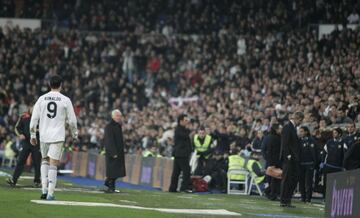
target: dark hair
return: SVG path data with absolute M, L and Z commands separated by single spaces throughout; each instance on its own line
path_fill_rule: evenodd
M 53 75 L 50 79 L 50 88 L 55 89 L 61 88 L 60 87 L 62 83 L 62 78 L 58 75 L 57 74 Z
M 240 151 L 240 149 L 235 147 L 236 148 L 233 148 L 230 152 L 231 155 L 237 155 Z
M 199 127 L 199 131 L 205 131 L 205 127 L 203 125 Z
M 356 125 L 354 121 L 350 118 L 346 118 L 345 122 L 347 123 L 345 124 L 349 124 L 353 126 L 354 127 L 356 127 Z
M 272 123 L 270 130 L 270 134 L 275 135 L 278 133 L 276 132 L 280 127 L 280 125 L 276 123 L 274 123 L 273 125 Z
M 181 114 L 178 116 L 177 123 L 178 121 L 178 125 L 180 125 L 180 122 L 186 118 L 188 116 L 185 114 Z
M 341 137 L 343 132 L 341 128 L 338 127 L 334 129 L 332 130 L 335 131 L 339 134 L 340 138 Z
M 302 119 L 300 120 L 304 119 L 304 114 L 302 112 L 298 111 L 294 113 L 294 118 L 297 119 Z
M 301 126 L 300 129 L 303 129 L 301 130 L 305 131 L 306 134 L 305 134 L 307 137 L 310 136 L 310 131 L 308 127 L 306 126 Z

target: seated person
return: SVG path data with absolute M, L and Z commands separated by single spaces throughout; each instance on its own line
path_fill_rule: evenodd
M 247 160 L 246 167 L 245 167 L 251 174 L 255 181 L 254 182 L 259 185 L 260 189 L 263 190 L 264 190 L 265 186 L 265 171 L 262 166 L 260 162 L 261 153 L 257 152 L 252 152 L 249 160 Z
M 228 158 L 228 171 L 227 175 L 229 179 L 233 180 L 237 180 L 241 181 L 246 179 L 244 175 L 240 174 L 237 174 L 233 172 L 230 171 L 235 170 L 245 170 L 245 165 L 246 159 L 242 156 L 240 155 L 241 151 L 241 149 L 237 148 L 233 148 Z

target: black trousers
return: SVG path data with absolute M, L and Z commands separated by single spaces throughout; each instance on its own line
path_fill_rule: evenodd
M 270 200 L 276 200 L 279 195 L 280 195 L 281 179 L 279 179 L 272 177 L 269 176 L 269 190 L 268 195 Z
M 34 146 L 30 144 L 27 140 L 21 141 L 22 145 L 22 150 L 20 151 L 16 167 L 13 175 L 13 179 L 15 184 L 22 173 L 27 159 L 31 152 L 32 157 L 32 161 L 33 163 L 35 176 L 34 177 L 34 182 L 40 183 L 41 182 L 40 177 L 41 154 L 38 145 Z
M 207 161 L 208 160 L 204 158 L 206 157 L 200 156 L 198 160 L 198 164 L 196 169 L 195 170 L 194 175 L 200 176 L 204 176 L 204 172 L 206 168 Z
M 227 182 L 227 175 L 225 171 L 223 170 L 218 170 L 220 169 L 213 171 L 211 174 L 212 179 L 210 183 L 211 188 L 219 188 L 221 190 L 226 190 Z
M 313 190 L 313 186 L 314 170 L 313 164 L 309 165 L 300 165 L 300 170 L 299 185 L 301 196 L 301 200 L 305 202 L 311 202 L 312 194 Z
M 291 199 L 292 197 L 298 181 L 299 173 L 299 166 L 297 162 L 295 161 L 289 160 L 285 160 L 283 163 L 283 171 L 281 185 L 280 198 L 280 202 L 283 204 L 291 204 Z
M 190 171 L 189 158 L 183 157 L 175 157 L 174 162 L 172 175 L 171 180 L 170 189 L 169 187 L 169 192 L 176 192 L 177 190 L 179 176 L 181 172 L 183 172 L 182 185 L 181 183 L 180 191 L 183 191 L 188 189 L 191 187 L 190 184 Z

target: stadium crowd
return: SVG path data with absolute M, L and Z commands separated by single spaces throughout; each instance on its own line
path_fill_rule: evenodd
M 79 123 L 80 142 L 75 145 L 68 141 L 66 146 L 82 151 L 93 149 L 102 150 L 103 129 L 109 118 L 107 113 L 114 108 L 120 108 L 124 115 L 123 128 L 127 153 L 171 156 L 173 142 L 172 138 L 177 116 L 185 111 L 191 119 L 193 134 L 202 126 L 217 141 L 214 153 L 227 156 L 231 148 L 237 147 L 243 150 L 260 150 L 262 140 L 273 124 L 283 124 L 294 111 L 304 111 L 304 122 L 313 136 L 320 136 L 321 146 L 332 136 L 325 133 L 328 125 L 360 122 L 360 95 L 359 91 L 360 71 L 360 29 L 337 30 L 319 39 L 316 31 L 303 27 L 308 24 L 329 22 L 346 23 L 359 23 L 358 5 L 345 1 L 338 5 L 336 0 L 329 3 L 322 1 L 221 1 L 188 1 L 147 1 L 115 1 L 99 3 L 92 1 L 85 6 L 80 0 L 75 6 L 67 1 L 58 1 L 50 14 L 39 5 L 37 10 L 24 11 L 18 16 L 51 19 L 56 19 L 60 27 L 68 27 L 67 32 L 54 28 L 45 28 L 33 31 L 8 26 L 0 30 L 0 142 L 2 149 L 10 141 L 15 141 L 13 130 L 18 118 L 37 97 L 48 90 L 47 84 L 50 75 L 59 74 L 64 78 L 63 92 L 73 100 Z M 15 14 L 13 1 L 2 1 L 7 7 L 2 7 L 1 16 L 11 16 Z M 80 30 L 94 30 L 121 31 L 116 33 L 96 32 L 84 32 Z

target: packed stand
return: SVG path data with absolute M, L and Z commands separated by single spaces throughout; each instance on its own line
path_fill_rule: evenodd
M 249 156 L 251 151 L 261 151 L 264 137 L 270 133 L 273 124 L 284 124 L 291 112 L 304 111 L 304 125 L 308 127 L 311 135 L 319 140 L 321 149 L 332 136 L 327 126 L 360 121 L 360 64 L 359 59 L 360 29 L 337 31 L 318 40 L 316 31 L 297 28 L 313 22 L 339 22 L 345 18 L 354 23 L 358 22 L 356 12 L 348 19 L 348 4 L 339 8 L 345 13 L 318 13 L 316 8 L 323 8 L 321 1 L 305 1 L 288 4 L 276 1 L 241 1 L 240 5 L 234 1 L 209 4 L 201 1 L 179 2 L 146 1 L 138 7 L 138 2 L 94 3 L 76 6 L 64 1 L 63 8 L 57 9 L 52 16 L 71 29 L 67 31 L 59 31 L 55 28 L 34 31 L 5 28 L 0 31 L 0 143 L 2 148 L 15 141 L 13 130 L 19 116 L 33 100 L 48 90 L 47 83 L 50 76 L 56 73 L 64 77 L 63 92 L 72 99 L 79 122 L 80 143 L 74 145 L 67 141 L 67 148 L 82 151 L 93 149 L 102 152 L 103 129 L 109 118 L 109 111 L 119 107 L 125 116 L 123 127 L 127 153 L 171 157 L 173 141 L 172 137 L 177 115 L 185 111 L 190 117 L 194 136 L 202 126 L 215 144 L 211 152 L 215 160 L 213 167 L 222 170 L 230 151 L 243 153 Z M 100 33 L 83 34 L 83 30 L 121 30 L 120 34 Z M 327 11 L 337 10 L 336 3 L 327 6 Z M 314 19 L 313 14 L 322 14 Z M 276 15 L 268 17 L 275 11 Z

